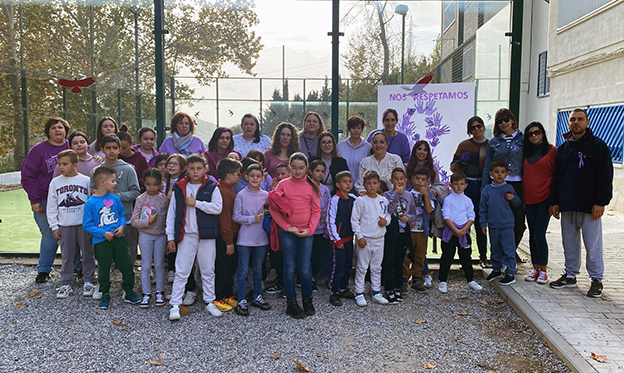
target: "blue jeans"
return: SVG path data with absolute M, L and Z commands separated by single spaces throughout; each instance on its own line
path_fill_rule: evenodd
M 254 286 L 253 291 L 253 298 L 255 299 L 262 294 L 262 267 L 266 253 L 267 246 L 262 246 L 252 247 L 239 245 L 237 246 L 238 254 L 238 263 L 236 279 L 237 294 L 238 300 L 246 299 L 246 282 L 249 266 L 253 271 L 253 282 Z
M 507 267 L 505 273 L 511 275 L 515 275 L 516 271 L 516 267 L 515 252 L 516 248 L 514 240 L 514 227 L 502 228 L 492 228 L 488 227 L 490 242 L 491 261 L 493 270 L 501 270 L 503 264 Z
M 482 232 L 480 224 L 479 209 L 481 194 L 482 179 L 476 180 L 468 180 L 467 187 L 465 190 L 465 195 L 469 197 L 473 203 L 475 214 L 475 220 L 473 225 L 475 229 L 476 233 L 476 237 L 477 245 L 480 256 L 487 257 L 487 236 Z
M 296 299 L 295 284 L 295 268 L 299 273 L 299 278 L 302 289 L 302 295 L 305 297 L 312 297 L 312 282 L 311 259 L 313 244 L 313 236 L 303 237 L 298 237 L 279 228 L 279 238 L 283 253 L 284 267 L 284 286 L 286 295 L 288 299 Z
M 43 213 L 34 212 L 34 218 L 42 236 L 40 244 L 40 254 L 37 271 L 40 272 L 50 273 L 52 268 L 58 247 L 58 241 L 53 235 L 52 231 L 49 226 L 46 213 L 47 201 L 42 199 L 41 203 L 44 211 Z

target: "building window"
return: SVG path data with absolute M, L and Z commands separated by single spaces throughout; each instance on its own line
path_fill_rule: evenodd
M 550 78 L 547 74 L 547 52 L 541 52 L 538 57 L 538 72 L 537 93 L 537 97 L 542 97 L 549 96 L 550 92 Z
M 451 25 L 454 23 L 457 17 L 457 2 L 455 1 L 443 1 L 444 10 L 443 17 L 443 30 L 445 30 Z
M 581 18 L 599 8 L 613 1 L 614 0 L 568 0 L 562 1 L 560 0 L 558 4 L 557 27 L 562 27 Z

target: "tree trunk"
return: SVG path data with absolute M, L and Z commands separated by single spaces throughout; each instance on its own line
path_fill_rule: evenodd
M 389 79 L 390 77 L 389 75 L 390 55 L 388 42 L 386 34 L 384 19 L 384 12 L 386 3 L 382 6 L 380 2 L 376 1 L 378 2 L 374 2 L 377 12 L 380 29 L 379 37 L 382 44 L 384 55 L 383 62 L 382 83 L 385 85 L 390 83 Z

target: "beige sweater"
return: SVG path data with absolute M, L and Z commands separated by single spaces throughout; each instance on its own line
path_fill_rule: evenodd
M 165 194 L 161 193 L 153 196 L 148 194 L 145 192 L 137 197 L 133 211 L 131 223 L 133 227 L 137 228 L 140 232 L 152 235 L 165 235 L 166 219 L 168 210 L 169 200 Z M 150 225 L 148 223 L 148 216 L 152 211 L 158 214 L 156 221 Z

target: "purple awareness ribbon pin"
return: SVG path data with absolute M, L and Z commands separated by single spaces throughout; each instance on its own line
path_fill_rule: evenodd
M 578 168 L 580 169 L 580 168 L 584 167 L 584 160 L 583 162 L 584 154 L 582 152 L 578 152 L 579 160 L 579 164 Z

